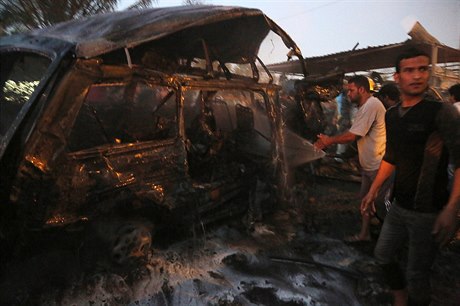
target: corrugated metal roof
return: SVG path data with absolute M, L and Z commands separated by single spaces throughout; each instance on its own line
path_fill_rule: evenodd
M 432 48 L 437 47 L 438 56 L 437 63 L 443 63 L 460 62 L 460 50 L 441 44 L 437 39 L 432 36 L 417 22 L 409 33 L 412 39 L 409 39 L 404 42 L 378 46 L 372 46 L 367 48 L 335 53 L 321 56 L 305 58 L 308 74 L 313 75 L 320 75 L 329 73 L 333 71 L 351 72 L 394 67 L 396 58 L 403 50 L 411 46 L 419 48 L 430 54 L 432 53 Z M 299 68 L 299 64 L 294 61 L 272 64 L 267 66 L 270 70 L 289 73 L 299 73 L 303 72 Z

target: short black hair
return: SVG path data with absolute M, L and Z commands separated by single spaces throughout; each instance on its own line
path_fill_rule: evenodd
M 455 100 L 456 101 L 460 101 L 460 83 L 458 83 L 456 84 L 451 86 L 448 90 L 449 94 L 453 96 Z
M 384 85 L 383 85 L 379 91 L 376 96 L 379 97 L 388 97 L 392 100 L 397 101 L 399 101 L 400 95 L 400 93 L 398 87 L 393 83 L 388 83 Z
M 396 72 L 399 73 L 400 71 L 400 64 L 402 60 L 413 58 L 420 56 L 424 56 L 430 59 L 430 56 L 424 51 L 420 49 L 413 47 L 409 48 L 404 51 L 397 57 L 395 65 Z
M 368 78 L 362 75 L 357 75 L 352 77 L 348 80 L 348 84 L 352 83 L 356 84 L 357 87 L 362 87 L 368 92 L 370 92 L 370 84 Z

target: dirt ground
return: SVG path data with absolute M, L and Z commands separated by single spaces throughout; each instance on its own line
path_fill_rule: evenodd
M 357 212 L 359 184 L 340 180 L 318 178 L 311 189 L 310 187 L 310 196 L 308 205 L 305 209 L 305 219 L 308 230 L 318 232 L 334 239 L 342 239 L 347 236 L 359 232 L 360 220 Z M 433 297 L 432 305 L 460 305 L 460 228 L 455 237 L 448 246 L 440 250 L 439 254 L 433 267 L 432 279 Z M 371 257 L 377 240 L 381 225 L 380 223 L 371 225 L 372 242 L 349 243 L 349 245 L 362 254 Z M 367 304 L 370 301 L 365 301 L 363 305 L 384 305 L 388 302 L 387 297 L 381 300 L 372 302 Z
M 243 218 L 211 227 L 203 227 L 201 234 L 164 246 L 154 245 L 149 258 L 124 268 L 104 266 L 90 273 L 82 273 L 76 255 L 63 251 L 33 254 L 29 260 L 11 268 L 9 274 L 0 284 L 0 301 L 2 305 L 194 305 L 261 305 L 274 306 L 321 305 L 342 306 L 349 305 L 390 306 L 391 302 L 389 291 L 383 283 L 380 270 L 371 256 L 380 226 L 373 225 L 373 242 L 345 243 L 342 239 L 346 236 L 356 233 L 360 225 L 360 218 L 357 212 L 359 183 L 332 179 L 316 178 L 306 180 L 300 179 L 294 190 L 294 198 L 290 204 L 265 217 L 263 221 L 248 227 Z M 460 244 L 458 240 L 441 252 L 434 269 L 434 289 L 437 302 L 433 305 L 457 305 L 460 300 Z

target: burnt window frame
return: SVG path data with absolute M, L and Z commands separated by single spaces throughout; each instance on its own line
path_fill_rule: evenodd
M 270 135 L 264 135 L 255 128 L 255 118 L 253 122 L 254 124 L 253 130 L 269 144 L 271 153 L 273 155 L 277 155 L 278 146 L 274 143 L 274 139 L 278 123 L 271 118 L 269 114 L 278 102 L 277 99 L 268 92 L 266 87 L 259 86 L 256 84 L 248 84 L 241 82 L 229 83 L 227 86 L 220 82 L 216 85 L 211 82 L 193 81 L 189 81 L 186 86 L 181 86 L 181 99 L 185 102 L 184 92 L 192 90 L 200 91 L 242 91 L 251 94 L 258 93 L 263 99 L 263 106 L 266 117 L 267 115 L 270 131 Z M 181 103 L 182 122 L 184 139 L 188 141 L 187 147 L 190 147 L 190 140 L 188 137 L 186 130 L 185 115 L 184 113 L 185 103 Z M 233 130 L 237 131 L 236 120 Z M 273 103 L 273 107 L 269 105 Z M 235 104 L 235 108 L 236 106 L 238 103 Z
M 67 151 L 72 154 L 77 152 L 121 146 L 121 147 L 134 146 L 137 144 L 164 142 L 172 141 L 176 139 L 180 136 L 179 127 L 179 120 L 178 104 L 179 92 L 173 87 L 167 84 L 139 78 L 136 78 L 129 81 L 114 81 L 106 80 L 99 82 L 95 82 L 89 85 L 86 89 L 86 93 L 80 108 L 75 116 L 75 120 L 70 129 L 67 139 Z M 164 88 L 169 89 L 170 96 L 166 95 L 167 99 L 158 103 L 160 107 L 153 110 L 155 112 L 163 107 L 171 101 L 172 107 L 175 114 L 172 126 L 174 129 L 172 136 L 148 139 L 138 139 L 134 137 L 129 138 L 127 135 L 124 139 L 113 137 L 113 133 L 108 134 L 105 128 L 103 127 L 95 109 L 87 106 L 86 102 L 92 86 L 103 87 L 105 84 L 107 88 L 118 85 L 123 91 L 123 97 L 119 101 L 126 100 L 127 95 L 135 95 L 135 93 L 126 93 L 138 87 L 143 86 L 153 88 Z M 72 133 L 74 132 L 80 116 L 85 107 L 88 115 L 93 116 L 94 124 L 98 125 L 104 135 L 105 141 L 100 143 L 81 147 L 75 145 L 75 141 L 79 138 Z M 131 101 L 123 103 L 120 108 L 124 108 L 128 111 L 127 104 L 132 103 L 135 98 L 132 96 L 127 99 Z M 127 114 L 120 111 L 117 112 L 120 117 Z

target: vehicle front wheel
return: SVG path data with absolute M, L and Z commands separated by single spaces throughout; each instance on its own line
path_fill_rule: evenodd
M 94 221 L 87 227 L 85 237 L 80 249 L 80 258 L 83 265 L 87 270 L 99 270 L 107 268 L 111 266 L 118 266 L 128 264 L 132 261 L 146 259 L 150 253 L 152 244 L 152 231 L 153 227 L 150 222 L 114 219 L 106 219 Z

